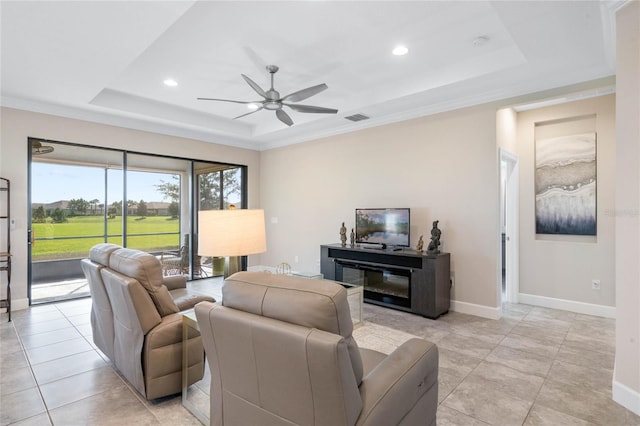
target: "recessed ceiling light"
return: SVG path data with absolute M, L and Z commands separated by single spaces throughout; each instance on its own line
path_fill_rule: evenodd
M 396 47 L 392 50 L 393 55 L 400 56 L 404 55 L 408 53 L 408 49 L 406 46 L 400 45 Z
M 174 79 L 168 78 L 169 79 L 165 79 L 163 82 L 166 86 L 173 87 L 177 86 L 179 84 Z

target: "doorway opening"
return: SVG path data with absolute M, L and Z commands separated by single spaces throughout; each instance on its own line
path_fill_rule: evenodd
M 499 277 L 499 291 L 501 304 L 507 302 L 518 303 L 519 283 L 519 167 L 517 155 L 500 148 L 500 229 L 501 251 L 500 255 L 501 263 L 501 273 Z

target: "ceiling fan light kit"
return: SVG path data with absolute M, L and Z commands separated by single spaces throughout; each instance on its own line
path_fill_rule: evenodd
M 274 75 L 280 68 L 275 65 L 268 65 L 266 68 L 271 77 L 271 86 L 269 90 L 265 91 L 249 77 L 243 74 L 240 75 L 254 91 L 265 100 L 255 101 L 241 101 L 225 99 L 211 98 L 196 98 L 199 100 L 208 100 L 246 104 L 249 108 L 254 110 L 233 118 L 236 119 L 249 115 L 264 109 L 271 111 L 275 111 L 277 117 L 280 121 L 288 126 L 294 125 L 292 118 L 282 108 L 286 106 L 297 112 L 310 113 L 337 114 L 337 109 L 306 105 L 294 104 L 295 103 L 304 100 L 321 92 L 329 87 L 324 83 L 294 92 L 286 96 L 281 97 L 279 92 L 274 89 Z
M 40 155 L 50 153 L 54 151 L 54 147 L 50 146 L 44 145 L 39 141 L 33 141 L 31 146 L 32 154 L 33 155 Z

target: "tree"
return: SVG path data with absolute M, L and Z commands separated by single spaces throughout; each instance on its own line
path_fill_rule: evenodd
M 199 210 L 207 210 L 223 208 L 228 208 L 228 200 L 231 196 L 241 194 L 241 180 L 240 178 L 241 168 L 233 168 L 212 172 L 197 174 L 198 183 L 199 205 Z M 163 195 L 163 199 L 168 199 L 179 204 L 180 200 L 180 179 L 178 175 L 171 175 L 172 181 L 168 182 L 161 180 L 159 184 L 155 185 L 156 189 Z M 222 198 L 225 202 L 221 207 L 221 187 L 224 194 Z
M 75 215 L 77 213 L 86 214 L 89 204 L 89 202 L 88 202 L 82 198 L 78 198 L 80 199 L 71 199 L 68 204 L 68 207 L 71 212 L 71 214 Z
M 54 223 L 64 223 L 68 221 L 67 216 L 65 211 L 59 208 L 57 208 L 52 212 L 51 216 Z
M 179 205 L 178 203 L 174 201 L 175 202 L 171 202 L 168 207 L 168 212 L 170 215 L 172 219 L 177 219 L 179 216 Z
M 130 208 L 136 207 L 138 203 L 136 201 L 132 200 L 127 200 L 127 214 L 131 211 Z
M 140 200 L 137 204 L 137 215 L 139 216 L 146 217 L 148 213 L 147 203 L 143 200 Z
M 171 175 L 173 182 L 165 182 L 164 180 L 160 180 L 161 183 L 154 185 L 159 192 L 163 195 L 163 200 L 167 198 L 173 202 L 179 203 L 180 189 L 180 180 L 178 175 Z
M 220 173 L 217 172 L 202 174 L 198 175 L 198 181 L 199 209 L 202 210 L 220 209 Z
M 97 214 L 96 213 L 96 208 L 100 200 L 95 198 L 88 202 L 90 205 L 92 212 L 93 215 Z
M 35 223 L 45 223 L 46 219 L 46 214 L 43 206 L 42 205 L 33 211 L 32 216 L 32 221 Z
M 233 196 L 239 197 L 241 194 L 241 168 L 234 168 L 223 171 L 224 197 L 225 205 L 223 206 L 225 209 L 229 208 L 229 199 Z
M 108 214 L 111 216 L 122 215 L 122 201 L 115 201 L 117 202 L 113 202 L 108 210 Z
M 217 209 L 221 208 L 225 209 L 229 207 L 229 199 L 233 195 L 239 195 L 241 192 L 240 168 L 234 168 L 221 171 L 203 174 L 198 175 L 199 195 L 199 206 L 200 210 L 204 210 Z M 224 205 L 220 206 L 221 196 L 220 198 L 221 188 L 222 187 Z

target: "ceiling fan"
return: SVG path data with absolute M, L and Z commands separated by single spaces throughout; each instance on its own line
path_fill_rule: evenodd
M 279 92 L 274 89 L 274 75 L 280 68 L 275 65 L 269 65 L 265 67 L 271 75 L 271 87 L 268 91 L 264 91 L 261 87 L 247 76 L 243 74 L 240 75 L 254 91 L 264 98 L 264 100 L 254 101 L 241 101 L 225 99 L 207 98 L 196 98 L 199 100 L 207 100 L 237 103 L 250 105 L 255 105 L 257 109 L 233 118 L 236 119 L 249 115 L 264 109 L 268 110 L 275 111 L 278 119 L 286 125 L 291 126 L 294 124 L 292 119 L 283 109 L 284 106 L 288 107 L 295 111 L 305 113 L 317 113 L 336 114 L 339 110 L 329 108 L 314 106 L 294 104 L 297 102 L 302 101 L 325 90 L 329 87 L 324 83 L 294 92 L 288 95 L 281 97 Z

